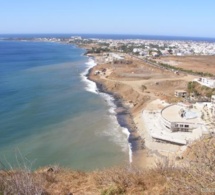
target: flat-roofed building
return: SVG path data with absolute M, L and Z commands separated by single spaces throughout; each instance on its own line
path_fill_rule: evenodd
M 175 90 L 175 96 L 178 97 L 183 97 L 183 98 L 187 97 L 187 92 L 183 90 Z
M 187 109 L 186 107 L 179 105 L 172 105 L 165 107 L 161 112 L 161 119 L 163 126 L 172 132 L 182 131 L 184 132 L 188 132 L 199 127 L 200 124 L 201 126 L 201 113 L 198 113 L 198 111 L 193 109 Z
M 200 77 L 199 79 L 195 79 L 195 81 L 196 81 L 202 85 L 206 86 L 210 88 L 215 88 L 215 79 L 214 78 L 210 78 Z

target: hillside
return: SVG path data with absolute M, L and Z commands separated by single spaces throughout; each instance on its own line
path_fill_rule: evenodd
M 162 194 L 169 195 L 188 194 L 197 195 L 202 193 L 207 194 L 213 194 L 215 187 L 215 136 L 207 136 L 191 145 L 181 158 L 176 159 L 177 166 L 168 162 L 157 162 L 156 167 L 152 169 L 142 170 L 133 167 L 115 168 L 90 172 L 75 171 L 55 166 L 40 169 L 34 172 L 29 171 L 26 167 L 19 170 L 1 171 L 0 176 L 0 194 L 11 194 L 30 195 L 34 194 L 53 195 L 92 195 L 96 195 L 98 194 L 107 195 L 130 194 L 128 195 L 139 194 L 149 194 L 153 195 Z

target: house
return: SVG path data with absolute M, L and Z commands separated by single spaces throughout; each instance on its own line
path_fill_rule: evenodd
M 199 114 L 198 114 L 197 110 L 188 108 L 181 105 L 172 105 L 165 107 L 161 112 L 161 120 L 163 127 L 171 132 L 175 132 L 179 131 L 184 132 L 191 132 L 199 126 L 200 124 Z
M 178 97 L 183 97 L 183 98 L 187 97 L 187 92 L 183 90 L 175 90 L 175 96 Z
M 213 78 L 209 78 L 201 77 L 195 80 L 196 81 L 202 85 L 206 86 L 210 88 L 215 88 L 215 79 Z

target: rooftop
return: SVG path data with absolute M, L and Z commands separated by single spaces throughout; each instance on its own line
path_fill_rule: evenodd
M 188 93 L 184 90 L 175 90 L 175 92 L 182 93 Z
M 182 106 L 178 105 L 170 105 L 162 110 L 162 117 L 170 122 L 180 122 L 197 123 L 201 122 L 200 116 L 201 118 L 201 112 L 196 109 L 188 109 Z M 184 117 L 181 117 L 181 111 L 184 110 L 185 112 L 185 113 Z

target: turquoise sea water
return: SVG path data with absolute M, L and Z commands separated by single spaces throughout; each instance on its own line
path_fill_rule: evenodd
M 0 41 L 0 160 L 5 164 L 9 164 L 16 166 L 21 156 L 25 159 L 32 163 L 32 169 L 51 164 L 57 164 L 76 169 L 87 170 L 106 167 L 128 163 L 129 159 L 129 149 L 127 139 L 126 131 L 118 125 L 113 109 L 114 106 L 109 96 L 95 93 L 95 87 L 93 83 L 87 81 L 83 75 L 86 70 L 87 66 L 92 65 L 93 61 L 83 56 L 84 50 L 71 45 L 52 43 L 4 41 Z

